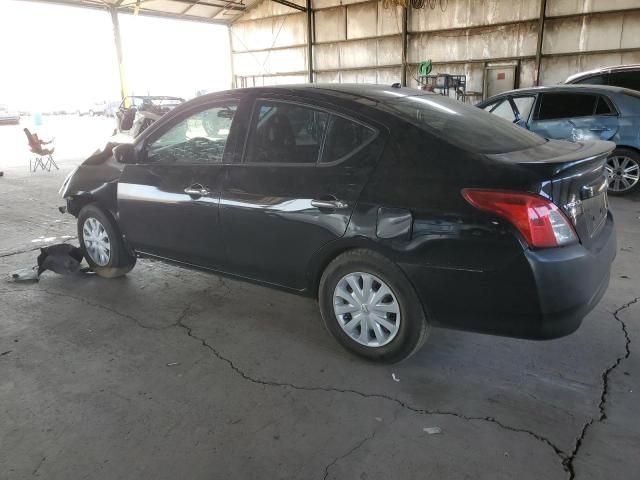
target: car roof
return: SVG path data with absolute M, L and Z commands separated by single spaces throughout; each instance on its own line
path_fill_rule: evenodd
M 331 83 L 315 83 L 313 84 L 296 84 L 272 86 L 243 88 L 239 89 L 228 90 L 227 93 L 231 93 L 241 91 L 249 91 L 269 93 L 287 93 L 291 94 L 300 93 L 314 93 L 337 97 L 344 97 L 344 95 L 365 98 L 379 102 L 384 102 L 403 97 L 421 95 L 432 95 L 433 93 L 411 88 L 396 86 L 400 84 L 386 85 L 381 84 Z M 226 92 L 218 92 L 205 95 L 198 98 L 214 97 Z
M 503 92 L 487 99 L 480 103 L 485 104 L 490 102 L 488 101 L 508 95 L 531 94 L 546 92 L 573 92 L 592 93 L 609 94 L 632 93 L 637 94 L 637 92 L 621 87 L 602 85 L 592 85 L 572 84 L 568 85 L 562 84 L 561 85 L 543 86 L 524 88 Z
M 604 67 L 600 68 L 577 73 L 570 76 L 564 82 L 567 83 L 583 78 L 603 73 L 607 73 L 619 71 L 632 70 L 640 70 L 640 64 L 630 64 L 626 65 L 621 65 Z

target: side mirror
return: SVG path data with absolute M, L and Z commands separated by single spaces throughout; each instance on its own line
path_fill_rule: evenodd
M 134 146 L 131 144 L 124 144 L 120 144 L 113 148 L 112 152 L 115 159 L 118 163 L 125 164 L 137 164 L 137 155 Z

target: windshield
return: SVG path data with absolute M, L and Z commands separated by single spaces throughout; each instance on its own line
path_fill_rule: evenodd
M 531 148 L 546 142 L 544 138 L 532 133 L 527 130 L 497 116 L 486 112 L 478 108 L 444 96 L 430 94 L 428 95 L 404 97 L 385 104 L 392 112 L 420 128 L 433 134 L 449 143 L 470 151 L 489 154 L 503 153 Z

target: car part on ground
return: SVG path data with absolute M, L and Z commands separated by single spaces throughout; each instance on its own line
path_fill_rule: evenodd
M 609 158 L 607 169 L 609 176 L 609 193 L 616 195 L 629 194 L 638 187 L 637 159 L 640 155 L 640 93 L 623 88 L 592 85 L 563 85 L 522 89 L 504 93 L 481 102 L 476 106 L 547 138 L 560 139 L 572 141 L 597 140 L 612 140 L 624 154 L 614 153 L 615 158 Z M 621 168 L 621 163 L 625 163 L 625 167 Z
M 612 142 L 547 140 L 501 119 L 446 97 L 398 87 L 341 84 L 244 89 L 203 96 L 174 109 L 129 143 L 94 155 L 67 178 L 60 189 L 69 213 L 78 217 L 79 236 L 93 266 L 121 274 L 134 266 L 136 255 L 160 258 L 317 298 L 326 327 L 345 348 L 368 359 L 390 362 L 402 360 L 420 347 L 431 325 L 533 339 L 554 338 L 572 333 L 605 293 L 616 248 L 615 232 L 607 201 L 604 162 L 615 146 Z

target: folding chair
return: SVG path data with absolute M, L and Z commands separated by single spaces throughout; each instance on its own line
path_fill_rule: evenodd
M 23 128 L 28 140 L 30 149 L 30 150 L 35 156 L 29 160 L 29 167 L 31 172 L 36 172 L 39 166 L 43 170 L 51 171 L 52 166 L 57 170 L 59 168 L 53 158 L 55 147 L 44 148 L 44 145 L 49 145 L 53 143 L 53 139 L 49 141 L 44 141 L 38 138 L 37 134 L 32 134 L 27 128 Z

